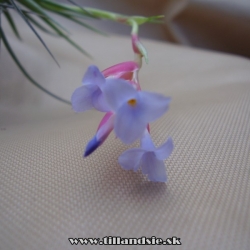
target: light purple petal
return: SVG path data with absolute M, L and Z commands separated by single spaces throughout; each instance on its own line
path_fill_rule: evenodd
M 76 112 L 83 112 L 93 108 L 92 101 L 92 94 L 95 90 L 95 89 L 99 87 L 95 86 L 81 86 L 74 91 L 71 97 L 71 101 L 73 110 Z
M 111 110 L 111 109 L 106 100 L 102 92 L 99 88 L 98 86 L 98 89 L 93 93 L 92 98 L 92 102 L 94 107 L 99 111 L 103 112 L 107 112 Z
M 162 160 L 167 159 L 171 154 L 174 148 L 173 141 L 171 137 L 164 143 L 164 144 L 155 150 L 155 154 L 157 158 L 157 159 Z
M 171 98 L 163 96 L 163 95 L 155 93 L 152 93 L 144 91 L 143 91 L 138 92 L 138 93 L 140 97 L 140 101 L 144 106 L 145 112 L 144 114 L 145 118 L 143 118 L 149 122 L 151 122 L 157 119 L 163 115 L 168 109 L 171 99 Z
M 167 180 L 167 176 L 165 166 L 163 161 L 159 160 L 156 158 L 154 153 L 152 152 L 148 152 L 144 154 L 141 161 L 142 169 L 143 174 L 147 174 L 150 181 L 157 182 L 166 182 Z
M 101 72 L 100 71 L 95 65 L 90 65 L 92 66 L 89 66 L 83 78 L 82 83 L 84 85 L 91 84 L 98 85 L 98 86 L 103 84 L 105 83 L 105 79 Z
M 121 155 L 119 156 L 118 161 L 120 165 L 121 165 L 123 169 L 128 170 L 132 170 L 137 171 L 140 166 L 141 159 L 145 151 L 141 149 L 137 148 L 135 149 L 130 149 L 126 151 Z
M 116 136 L 122 140 L 122 142 L 126 143 L 127 144 L 131 144 L 142 136 L 145 129 L 146 129 L 147 123 L 142 119 L 140 119 L 140 111 L 141 113 L 140 107 L 132 107 L 126 103 L 125 102 L 118 110 L 116 114 L 115 122 L 115 126 L 114 128 Z
M 127 81 L 119 79 L 106 79 L 106 82 L 101 88 L 110 107 L 116 112 L 119 107 L 124 103 L 131 99 L 137 98 L 138 94 L 137 92 L 132 85 L 130 85 Z
M 144 132 L 144 134 L 142 138 L 141 139 L 141 148 L 142 148 L 147 151 L 155 151 L 156 148 L 155 147 L 153 143 L 150 135 L 147 129 Z

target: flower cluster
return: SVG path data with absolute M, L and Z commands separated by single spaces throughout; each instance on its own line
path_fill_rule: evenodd
M 141 167 L 143 173 L 147 175 L 150 181 L 163 182 L 167 181 L 166 169 L 163 160 L 169 157 L 173 149 L 173 143 L 170 137 L 163 145 L 158 148 L 155 147 L 150 137 L 149 130 L 149 123 L 155 121 L 167 111 L 170 103 L 170 98 L 156 93 L 141 91 L 138 79 L 138 74 L 139 66 L 136 62 L 130 61 L 115 65 L 101 72 L 97 67 L 93 65 L 88 68 L 82 80 L 82 86 L 76 89 L 72 95 L 71 99 L 73 110 L 77 112 L 83 112 L 93 108 L 101 112 L 106 112 L 100 123 L 95 135 L 89 142 L 84 153 L 84 157 L 88 156 L 104 142 L 113 129 L 116 135 L 124 144 L 130 144 L 140 139 L 141 143 L 141 147 L 127 150 L 120 156 L 118 160 L 120 164 L 124 169 L 137 171 Z

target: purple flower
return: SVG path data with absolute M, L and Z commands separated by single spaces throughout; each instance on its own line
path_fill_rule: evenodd
M 106 102 L 104 98 L 100 87 L 106 82 L 105 78 L 96 66 L 93 65 L 88 67 L 87 71 L 84 76 L 82 82 L 82 86 L 76 89 L 73 93 L 71 98 L 72 106 L 73 110 L 77 112 L 82 112 L 95 108 L 101 112 L 105 112 L 110 111 L 110 109 Z
M 139 89 L 140 89 L 139 83 L 136 80 L 136 73 L 138 70 L 138 65 L 134 62 L 130 61 L 128 62 L 124 62 L 113 66 L 103 71 L 103 73 L 94 65 L 89 66 L 83 78 L 82 82 L 82 86 L 76 89 L 73 93 L 71 98 L 72 106 L 73 110 L 77 112 L 83 112 L 94 108 L 102 112 L 106 112 L 110 111 L 110 108 L 105 100 L 101 89 L 105 83 L 112 82 L 119 83 L 120 79 L 124 78 L 134 85 Z
M 169 104 L 171 99 L 162 95 L 154 93 L 143 91 L 138 91 L 131 85 L 127 82 L 123 80 L 117 81 L 110 79 L 111 80 L 101 87 L 102 90 L 107 103 L 115 114 L 114 130 L 117 137 L 121 139 L 124 143 L 129 144 L 142 137 L 144 131 L 148 123 L 154 121 L 164 114 L 168 110 Z
M 120 156 L 118 160 L 120 165 L 126 170 L 132 170 L 137 171 L 141 165 L 142 169 L 142 173 L 146 175 L 150 181 L 159 182 L 167 182 L 167 176 L 165 166 L 163 160 L 169 157 L 173 150 L 173 142 L 171 138 L 170 138 L 161 146 L 156 149 L 154 145 L 147 130 L 146 129 L 144 135 L 141 140 L 141 148 L 136 148 L 127 150 Z

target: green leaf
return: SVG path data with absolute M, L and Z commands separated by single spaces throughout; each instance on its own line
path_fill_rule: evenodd
M 5 1 L 4 3 L 4 0 L 0 0 L 0 9 L 5 10 L 3 9 L 9 8 L 13 8 L 13 6 Z
M 19 2 L 27 8 L 31 10 L 39 17 L 43 19 L 45 18 L 49 20 L 66 32 L 69 34 L 70 32 L 64 27 L 55 20 L 45 12 L 43 8 L 32 0 L 19 0 Z
M 49 49 L 46 44 L 38 33 L 34 28 L 26 17 L 23 13 L 21 9 L 15 4 L 14 0 L 10 0 L 13 5 L 14 6 L 16 10 L 27 24 L 31 29 L 43 45 L 47 51 L 51 56 L 59 67 L 59 64 L 55 58 L 52 53 Z
M 8 10 L 9 9 L 5 9 L 3 12 L 5 16 L 8 21 L 11 28 L 12 28 L 13 32 L 20 41 L 21 39 L 21 38 L 14 22 Z
M 148 22 L 152 23 L 161 24 L 159 23 L 164 23 L 164 21 L 162 19 L 164 18 L 164 15 L 157 15 L 159 16 L 154 16 L 148 17 Z M 159 20 L 160 18 L 161 20 Z
M 36 20 L 30 15 L 28 13 L 24 13 L 27 18 L 28 18 L 31 23 L 32 23 L 38 28 L 42 31 L 50 35 L 59 37 L 58 35 L 52 32 L 46 28 Z
M 83 16 L 88 17 L 95 18 L 97 17 L 84 8 L 76 6 L 68 5 L 69 4 L 64 4 L 56 2 L 49 0 L 37 0 L 36 2 L 41 6 L 47 9 L 48 10 L 55 12 L 67 12 L 76 13 L 80 14 L 79 13 Z
M 75 4 L 73 5 L 76 5 L 78 11 L 75 11 L 75 9 L 72 9 L 71 6 L 66 5 L 58 3 L 51 1 L 46 0 L 42 1 L 38 1 L 38 2 L 41 6 L 42 7 L 49 11 L 53 12 L 57 14 L 65 17 L 70 20 L 79 24 L 92 31 L 93 31 L 102 35 L 108 35 L 103 32 L 87 24 L 76 19 L 77 17 L 81 18 L 90 17 L 95 18 L 94 16 L 90 14 L 81 7 Z M 79 11 L 80 9 L 81 11 L 81 12 Z
M 90 54 L 89 54 L 84 50 L 77 44 L 66 35 L 52 23 L 49 20 L 45 19 L 43 20 L 49 25 L 50 25 L 51 28 L 54 29 L 57 34 L 62 37 L 66 40 L 74 47 L 84 54 L 90 58 L 92 58 Z
M 107 36 L 107 33 L 101 31 L 97 29 L 96 29 L 93 27 L 75 18 L 75 17 L 68 14 L 62 13 L 56 13 L 58 14 L 65 17 L 71 21 L 72 21 L 92 31 L 102 35 Z
M 81 6 L 76 3 L 72 0 L 69 0 L 67 1 L 78 7 L 85 13 L 87 13 L 88 16 L 92 18 L 96 18 L 95 19 L 97 18 Z
M 25 2 L 26 6 L 27 7 L 31 9 L 37 13 L 43 15 L 39 17 L 52 28 L 58 35 L 62 37 L 66 40 L 73 46 L 81 52 L 87 56 L 91 58 L 91 56 L 77 44 L 68 37 L 61 29 L 56 26 L 58 25 L 54 23 L 53 19 L 51 19 L 43 9 L 43 8 L 36 3 L 36 2 L 29 0 L 22 1 L 20 2 Z
M 7 50 L 21 71 L 30 81 L 33 84 L 38 88 L 52 97 L 58 100 L 67 104 L 71 105 L 71 103 L 69 101 L 62 98 L 54 94 L 43 87 L 30 76 L 19 61 L 12 49 L 3 31 L 1 25 L 0 28 L 0 38 L 2 38 L 4 44 Z

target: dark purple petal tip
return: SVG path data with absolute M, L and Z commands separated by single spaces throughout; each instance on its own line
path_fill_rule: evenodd
M 89 142 L 86 148 L 84 155 L 84 157 L 86 157 L 93 153 L 101 144 L 101 141 L 99 141 L 95 138 L 97 137 L 95 135 Z

